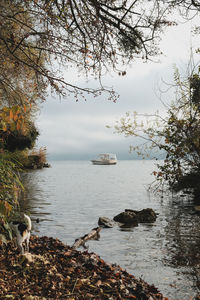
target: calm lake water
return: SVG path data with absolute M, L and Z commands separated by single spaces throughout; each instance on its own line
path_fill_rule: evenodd
M 51 163 L 52 168 L 32 171 L 25 175 L 25 184 L 28 188 L 23 204 L 24 208 L 30 211 L 33 224 L 33 233 L 40 236 L 45 235 L 58 238 L 68 245 L 72 245 L 75 239 L 87 233 L 93 228 L 97 226 L 99 216 L 113 217 L 127 208 L 139 210 L 146 208 L 152 208 L 159 214 L 155 224 L 141 224 L 137 227 L 123 229 L 118 227 L 110 229 L 102 229 L 99 241 L 88 241 L 89 251 L 98 253 L 105 261 L 118 264 L 129 272 L 155 286 L 166 296 L 170 299 L 189 300 L 200 291 L 200 217 L 194 214 L 192 201 L 187 197 L 165 195 L 162 199 L 161 195 L 150 194 L 147 190 L 148 186 L 153 180 L 151 173 L 155 168 L 153 161 L 119 161 L 117 165 L 111 166 L 96 166 L 87 161 L 56 161 Z M 36 218 L 40 219 L 39 223 L 35 222 Z

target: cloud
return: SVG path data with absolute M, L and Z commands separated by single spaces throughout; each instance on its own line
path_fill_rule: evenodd
M 107 74 L 102 80 L 103 84 L 114 88 L 120 95 L 119 99 L 116 104 L 106 99 L 105 94 L 96 99 L 89 95 L 86 101 L 81 100 L 77 102 L 70 98 L 60 101 L 49 96 L 46 102 L 42 105 L 40 114 L 38 116 L 37 123 L 40 130 L 40 136 L 38 142 L 38 147 L 43 146 L 47 147 L 50 158 L 77 159 L 89 159 L 101 152 L 112 152 L 117 153 L 120 158 L 130 158 L 129 149 L 129 145 L 138 143 L 138 139 L 128 138 L 113 134 L 113 130 L 106 128 L 106 125 L 112 125 L 128 111 L 136 111 L 140 113 L 152 113 L 158 110 L 164 114 L 164 108 L 162 103 L 159 98 L 160 94 L 159 90 L 162 80 L 169 82 L 173 82 L 173 63 L 181 64 L 184 69 L 189 59 L 191 38 L 190 31 L 190 24 L 182 24 L 181 26 L 173 27 L 168 29 L 160 45 L 161 49 L 165 54 L 160 59 L 160 63 L 151 62 L 147 63 L 136 61 L 127 68 L 127 75 L 122 77 L 117 74 Z M 82 77 L 76 78 L 77 72 L 65 74 L 65 76 L 71 76 L 73 81 L 79 80 L 80 85 L 85 85 L 96 86 L 97 83 L 91 78 L 87 84 Z M 164 97 L 168 102 L 172 100 L 173 94 L 168 92 Z
M 115 103 L 101 98 L 97 99 L 92 99 L 92 97 L 88 97 L 87 101 L 75 102 L 71 100 L 64 100 L 58 103 L 58 100 L 50 98 L 44 104 L 38 119 L 38 125 L 41 134 L 38 141 L 38 146 L 45 146 L 47 147 L 50 158 L 76 159 L 83 158 L 88 159 L 101 152 L 111 152 L 118 153 L 118 157 L 130 159 L 132 157 L 129 153 L 129 145 L 139 142 L 133 138 L 125 138 L 117 134 L 113 134 L 113 130 L 106 128 L 106 124 L 112 126 L 128 111 L 137 111 L 140 113 L 152 113 L 159 109 L 161 112 L 164 107 L 155 93 L 155 86 L 157 71 L 148 72 L 142 77 L 136 77 L 134 72 L 132 71 L 122 78 L 108 78 L 107 82 L 115 84 L 116 89 L 120 94 L 120 99 Z M 163 68 L 161 73 L 168 74 L 168 68 Z

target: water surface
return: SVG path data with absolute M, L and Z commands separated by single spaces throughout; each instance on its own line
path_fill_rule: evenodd
M 41 235 L 55 236 L 71 246 L 75 239 L 89 232 L 92 228 L 97 226 L 99 216 L 105 216 L 111 218 L 127 208 L 139 210 L 146 208 L 152 208 L 159 214 L 155 224 L 141 224 L 137 227 L 123 229 L 119 227 L 101 230 L 100 241 L 89 241 L 89 251 L 95 252 L 108 262 L 119 264 L 137 277 L 141 277 L 149 283 L 155 285 L 163 294 L 171 299 L 188 300 L 199 292 L 200 284 L 200 256 L 199 252 L 200 246 L 200 217 L 193 214 L 193 202 L 187 197 L 167 195 L 163 197 L 148 192 L 148 186 L 153 180 L 152 172 L 155 168 L 153 161 L 119 161 L 117 165 L 111 166 L 101 166 L 93 165 L 87 161 L 58 161 L 51 162 L 52 168 L 32 171 L 25 175 L 25 181 L 28 188 L 23 205 L 25 210 L 30 210 L 34 226 L 33 233 Z M 41 219 L 39 224 L 35 223 L 36 218 Z

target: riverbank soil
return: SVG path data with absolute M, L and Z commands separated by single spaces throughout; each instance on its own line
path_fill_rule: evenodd
M 45 237 L 32 236 L 30 242 L 30 254 L 20 255 L 12 243 L 4 247 L 0 248 L 0 299 L 24 299 L 28 300 L 53 299 L 85 299 L 104 300 L 108 299 L 112 300 L 119 299 L 162 300 L 168 300 L 152 285 L 150 285 L 141 279 L 137 279 L 119 266 L 108 264 L 97 255 L 93 253 L 83 252 L 75 250 L 56 239 Z

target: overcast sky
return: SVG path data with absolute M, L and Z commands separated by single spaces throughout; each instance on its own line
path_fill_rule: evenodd
M 160 47 L 164 54 L 160 59 L 160 63 L 141 63 L 137 61 L 128 68 L 127 75 L 122 77 L 112 73 L 106 76 L 103 80 L 107 85 L 112 86 L 120 94 L 120 98 L 116 103 L 106 100 L 104 95 L 98 98 L 88 97 L 87 101 L 81 101 L 77 102 L 69 99 L 65 100 L 53 99 L 50 95 L 42 107 L 37 119 L 37 125 L 40 132 L 40 136 L 37 143 L 37 147 L 46 146 L 49 160 L 56 159 L 92 159 L 98 154 L 104 152 L 116 153 L 119 159 L 132 159 L 134 155 L 129 153 L 129 145 L 134 144 L 137 142 L 133 137 L 127 138 L 113 133 L 113 130 L 106 128 L 106 125 L 112 125 L 128 111 L 135 111 L 142 113 L 154 112 L 158 109 L 161 113 L 164 108 L 158 96 L 158 88 L 163 80 L 169 82 L 173 82 L 173 65 L 175 64 L 183 70 L 186 68 L 190 55 L 190 50 L 191 46 L 196 47 L 195 42 L 190 32 L 191 24 L 189 23 L 169 28 L 164 36 Z M 76 76 L 76 71 L 68 76 Z

